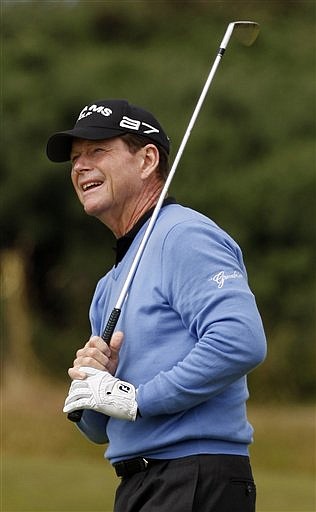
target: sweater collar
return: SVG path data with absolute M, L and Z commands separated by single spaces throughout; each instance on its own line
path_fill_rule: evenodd
M 143 215 L 132 228 L 128 233 L 116 240 L 116 247 L 113 248 L 116 253 L 115 267 L 116 267 L 123 258 L 127 252 L 133 241 L 135 237 L 145 223 L 151 216 L 153 212 L 155 207 L 153 207 L 143 214 Z M 170 204 L 175 204 L 176 202 L 175 198 L 169 197 L 171 198 L 167 198 L 163 201 L 162 208 Z

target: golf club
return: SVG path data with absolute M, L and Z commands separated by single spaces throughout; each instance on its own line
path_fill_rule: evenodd
M 163 202 L 165 198 L 190 135 L 202 106 L 217 69 L 222 57 L 224 54 L 231 36 L 234 35 L 240 43 L 246 46 L 251 46 L 256 39 L 259 33 L 259 26 L 256 22 L 248 21 L 238 21 L 229 23 L 215 59 L 197 103 L 171 168 L 167 179 L 161 192 L 148 225 L 131 266 L 124 284 L 114 308 L 111 313 L 101 338 L 107 343 L 109 343 L 120 316 L 122 306 L 127 296 L 129 288 L 133 279 L 139 263 L 160 211 Z M 68 420 L 75 422 L 79 422 L 82 415 L 82 409 L 68 414 Z

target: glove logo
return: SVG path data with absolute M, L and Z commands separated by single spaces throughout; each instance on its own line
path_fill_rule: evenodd
M 121 383 L 118 387 L 120 391 L 127 393 L 128 393 L 132 390 L 131 389 L 128 385 L 122 384 Z

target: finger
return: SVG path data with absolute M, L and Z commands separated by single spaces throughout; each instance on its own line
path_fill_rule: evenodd
M 103 369 L 99 367 L 104 367 L 106 364 L 111 354 L 108 348 L 108 355 L 106 355 L 101 351 L 98 348 L 92 347 L 81 349 L 76 353 L 77 357 L 74 362 L 74 366 L 90 366 L 95 367 L 96 363 L 98 369 Z
M 101 337 L 97 336 L 91 336 L 87 343 L 86 342 L 85 348 L 95 348 L 99 350 L 103 353 L 108 357 L 111 355 L 110 350 L 108 346 Z
M 79 380 L 83 380 L 87 377 L 86 373 L 83 372 L 79 370 L 79 366 L 75 366 L 68 369 L 68 374 L 72 380 L 78 379 Z
M 124 333 L 120 331 L 118 331 L 113 334 L 113 335 L 110 342 L 111 355 L 112 359 L 117 357 L 123 343 L 124 337 Z
M 101 337 L 100 336 L 92 335 L 87 342 L 85 346 L 95 346 L 99 344 L 101 341 L 101 344 L 104 343 Z
M 76 410 L 87 409 L 92 408 L 90 404 L 90 400 L 88 399 L 79 399 L 75 401 L 75 402 L 67 404 L 65 403 L 63 408 L 63 412 L 66 413 L 72 412 Z
M 82 399 L 87 400 L 91 398 L 91 390 L 88 388 L 82 388 L 78 387 L 80 388 L 73 388 L 70 393 L 67 397 L 65 401 L 65 405 L 73 404 L 74 403 Z

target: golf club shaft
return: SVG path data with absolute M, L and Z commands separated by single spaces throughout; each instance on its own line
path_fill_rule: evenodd
M 133 261 L 128 274 L 108 323 L 103 333 L 102 337 L 104 341 L 108 341 L 108 333 L 113 334 L 115 328 L 115 324 L 112 331 L 113 319 L 117 317 L 118 321 L 120 311 L 127 294 L 132 281 L 148 240 L 150 236 L 171 183 L 186 145 L 199 113 L 216 71 L 223 54 L 223 49 L 220 48 L 203 89 L 197 104 L 191 118 L 179 148 L 172 166 L 151 217 L 148 225 Z
M 193 128 L 220 62 L 236 25 L 246 23 L 257 25 L 250 22 L 236 22 L 229 24 L 227 28 L 217 54 L 199 98 L 188 125 L 165 183 L 151 217 L 141 242 L 135 256 L 117 301 L 104 330 L 101 337 L 109 345 L 120 315 L 122 306 L 127 296 L 127 294 L 148 240 L 150 236 L 171 183 Z M 82 415 L 82 409 L 68 414 L 68 420 L 75 422 L 79 422 Z

